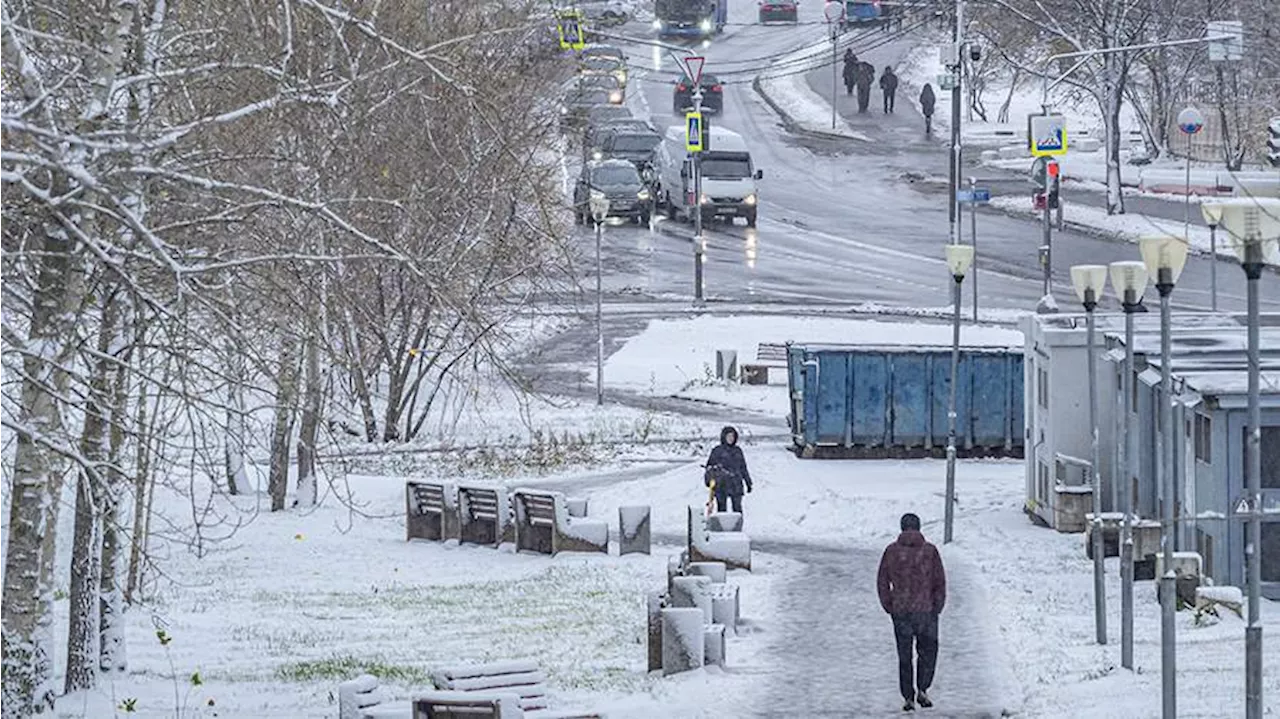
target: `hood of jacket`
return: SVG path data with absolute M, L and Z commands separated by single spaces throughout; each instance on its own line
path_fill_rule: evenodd
M 906 530 L 901 532 L 895 544 L 906 547 L 918 547 L 925 545 L 925 539 L 921 531 L 915 530 Z
M 726 439 L 731 432 L 734 436 L 735 440 L 733 444 L 736 446 L 737 442 L 740 438 L 740 435 L 734 426 L 724 426 L 720 433 L 720 444 L 729 444 Z

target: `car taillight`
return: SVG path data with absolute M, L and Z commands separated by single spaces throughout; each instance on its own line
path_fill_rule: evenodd
M 719 83 L 710 87 L 710 91 L 713 92 L 722 92 L 722 87 Z
M 677 85 L 676 90 L 682 92 L 686 90 L 686 86 L 682 83 L 681 83 Z

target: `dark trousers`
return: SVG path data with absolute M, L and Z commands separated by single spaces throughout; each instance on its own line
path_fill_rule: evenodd
M 742 513 L 742 494 L 728 494 L 724 492 L 717 491 L 715 495 L 718 512 L 725 512 L 730 499 L 731 500 L 733 512 Z
M 916 689 L 923 693 L 931 686 L 936 668 L 938 645 L 938 613 L 927 612 L 898 614 L 892 616 L 898 657 L 900 692 L 905 699 L 914 700 L 916 696 Z M 918 662 L 913 662 L 913 648 L 918 657 Z
M 884 111 L 886 113 L 891 113 L 894 111 L 895 95 L 895 91 L 885 91 L 883 95 Z
M 859 112 L 865 112 L 869 103 L 870 97 L 870 86 L 858 86 L 857 91 L 857 100 Z

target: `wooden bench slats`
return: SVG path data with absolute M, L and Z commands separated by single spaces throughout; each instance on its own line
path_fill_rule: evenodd
M 465 505 L 470 516 L 477 519 L 493 520 L 497 518 L 498 499 L 496 490 L 470 487 L 463 487 L 458 489 L 460 494 L 465 500 Z
M 545 696 L 546 690 L 541 684 L 546 681 L 545 676 L 540 672 L 536 671 L 522 674 L 510 674 L 454 679 L 449 682 L 451 689 L 458 691 L 475 691 L 499 689 L 512 689 L 523 697 Z

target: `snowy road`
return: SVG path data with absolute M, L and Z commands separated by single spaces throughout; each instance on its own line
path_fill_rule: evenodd
M 873 138 L 871 142 L 806 139 L 787 134 L 776 115 L 753 90 L 749 81 L 784 52 L 822 41 L 824 29 L 817 25 L 773 26 L 732 25 L 706 48 L 707 71 L 724 79 L 724 113 L 712 122 L 745 135 L 757 168 L 762 169 L 760 223 L 756 230 L 716 223 L 707 226 L 708 253 L 704 265 L 708 301 L 877 302 L 907 306 L 939 306 L 950 301 L 941 248 L 949 240 L 945 191 L 903 179 L 905 174 L 946 175 L 946 148 L 921 138 L 921 121 L 903 96 L 891 120 L 879 113 L 851 117 L 855 128 Z M 653 232 L 631 227 L 609 227 L 604 238 L 609 288 L 664 298 L 691 297 L 693 262 L 690 225 L 660 220 Z M 979 291 L 985 306 L 1030 308 L 1041 293 L 1041 273 L 1036 256 L 1040 228 L 1031 220 L 984 212 L 980 219 Z M 679 121 L 670 113 L 673 64 L 665 51 L 634 44 L 627 47 L 634 70 L 628 102 L 638 116 L 649 116 L 660 130 Z M 1054 233 L 1055 294 L 1065 307 L 1072 301 L 1068 266 L 1085 262 L 1102 263 L 1139 257 L 1135 246 L 1074 231 Z M 1208 307 L 1209 261 L 1192 257 L 1175 294 L 1175 305 Z M 1222 305 L 1227 309 L 1243 308 L 1243 279 L 1225 263 L 1219 276 Z M 880 68 L 910 46 L 908 39 L 863 54 Z M 1280 309 L 1280 277 L 1266 277 L 1263 289 L 1264 305 Z M 733 4 L 730 21 L 753 23 L 755 5 Z M 801 4 L 801 21 L 820 20 L 821 6 Z M 649 37 L 652 32 L 633 23 L 621 32 Z M 829 83 L 815 82 L 814 87 L 830 94 Z M 581 230 L 586 247 L 590 231 Z

